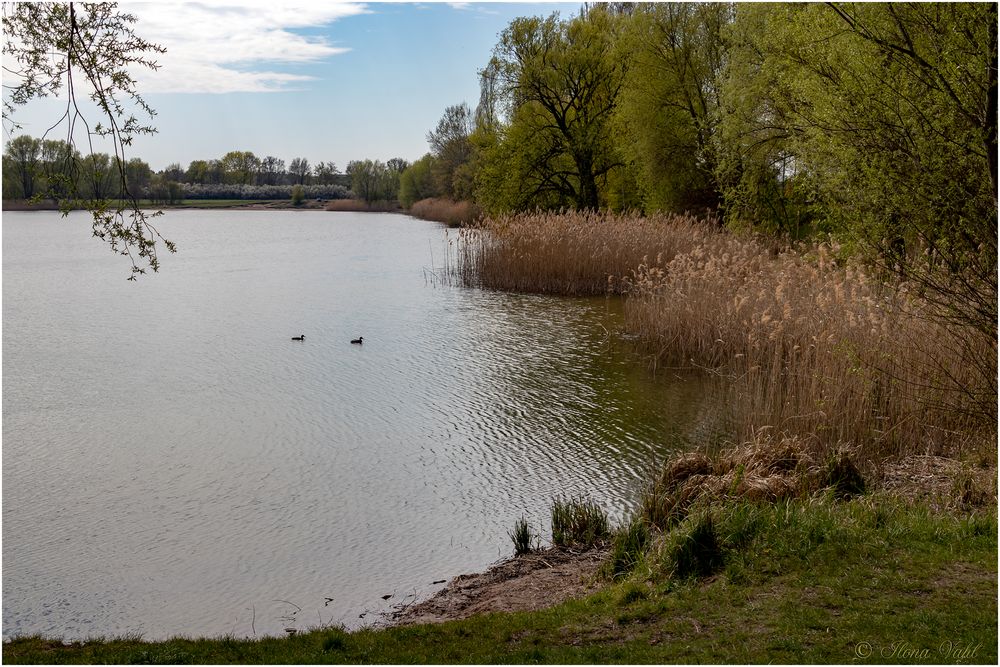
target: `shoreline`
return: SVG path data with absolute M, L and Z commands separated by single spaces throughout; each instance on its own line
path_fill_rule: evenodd
M 851 662 L 866 646 L 892 647 L 904 640 L 928 650 L 917 662 L 941 662 L 937 648 L 947 642 L 968 651 L 960 662 L 995 663 L 996 622 L 996 467 L 971 470 L 958 460 L 922 454 L 905 458 L 876 476 L 869 491 L 846 501 L 825 492 L 778 502 L 728 496 L 710 503 L 725 558 L 721 566 L 693 576 L 680 574 L 668 565 L 679 536 L 701 521 L 694 513 L 666 532 L 640 570 L 624 576 L 605 577 L 601 566 L 614 556 L 615 545 L 580 551 L 550 547 L 496 562 L 483 572 L 459 575 L 428 599 L 385 612 L 375 625 L 350 631 L 338 626 L 314 627 L 284 636 L 195 638 L 186 636 L 151 642 L 135 635 L 67 642 L 51 637 L 25 636 L 4 640 L 4 663 L 89 663 L 293 664 L 340 663 L 383 664 L 527 663 L 652 664 L 690 663 L 695 655 L 720 664 L 804 663 L 827 664 Z M 954 482 L 969 472 L 986 493 L 969 500 Z M 857 594 L 868 589 L 880 591 L 878 596 Z
M 180 210 L 298 210 L 340 212 L 407 212 L 400 208 L 385 209 L 369 208 L 359 204 L 346 205 L 339 208 L 329 208 L 331 201 L 325 200 L 321 202 L 307 201 L 297 207 L 287 200 L 248 200 L 244 203 L 232 200 L 193 200 L 193 203 L 186 203 L 163 205 L 140 203 L 140 210 L 158 210 L 163 211 Z M 15 212 L 60 211 L 59 204 L 47 201 L 34 204 L 19 200 L 3 200 L 1 210 Z M 83 207 L 73 207 L 71 211 L 88 211 Z M 225 202 L 216 205 L 215 201 Z M 336 200 L 348 202 L 352 200 Z
M 512 556 L 499 560 L 482 571 L 458 575 L 448 580 L 444 587 L 426 599 L 383 614 L 384 627 L 400 627 L 460 620 L 483 614 L 534 611 L 550 608 L 569 599 L 581 597 L 597 592 L 604 586 L 597 574 L 610 552 L 606 546 L 580 550 L 550 546 L 519 556 Z

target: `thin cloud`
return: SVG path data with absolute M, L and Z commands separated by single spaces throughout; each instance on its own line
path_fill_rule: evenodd
M 295 30 L 320 28 L 342 18 L 367 13 L 366 5 L 357 3 L 313 3 L 307 6 L 294 7 L 278 2 L 267 4 L 207 3 L 128 4 L 122 8 L 139 18 L 134 30 L 143 38 L 166 47 L 167 52 L 157 59 L 161 67 L 157 72 L 137 72 L 142 91 L 149 93 L 185 92 L 190 93 L 277 92 L 312 79 L 308 76 L 273 70 L 276 65 L 312 64 L 349 51 L 348 47 L 333 45 L 325 38 L 298 34 Z

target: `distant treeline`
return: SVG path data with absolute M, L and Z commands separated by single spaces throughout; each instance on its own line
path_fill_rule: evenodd
M 399 158 L 386 162 L 367 160 L 349 162 L 344 174 L 332 162 L 321 162 L 313 166 L 304 158 L 292 158 L 287 168 L 284 160 L 271 156 L 261 159 L 248 151 L 231 151 L 218 160 L 194 160 L 186 168 L 174 163 L 156 173 L 140 158 L 131 158 L 121 167 L 117 158 L 103 153 L 83 155 L 65 141 L 37 139 L 23 134 L 8 142 L 3 157 L 3 198 L 7 200 L 39 197 L 56 201 L 64 199 L 116 199 L 126 195 L 159 203 L 175 203 L 188 199 L 289 199 L 298 186 L 305 198 L 337 199 L 355 197 L 371 202 L 396 200 L 399 186 L 399 175 L 410 164 Z

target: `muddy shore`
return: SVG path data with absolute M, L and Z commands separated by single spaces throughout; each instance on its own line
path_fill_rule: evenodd
M 384 615 L 385 624 L 393 626 L 445 622 L 487 613 L 529 611 L 547 608 L 571 598 L 580 597 L 597 591 L 600 586 L 598 571 L 608 552 L 605 548 L 579 551 L 551 547 L 536 552 L 498 562 L 483 572 L 457 576 L 431 598 Z

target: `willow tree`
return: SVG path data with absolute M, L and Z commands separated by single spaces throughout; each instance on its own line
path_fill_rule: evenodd
M 148 269 L 157 271 L 159 264 L 156 241 L 161 240 L 170 252 L 176 251 L 174 244 L 162 238 L 150 221 L 157 213 L 148 215 L 141 210 L 127 183 L 125 150 L 136 136 L 155 133 L 155 128 L 141 120 L 128 109 L 135 108 L 140 115 L 152 117 L 155 113 L 139 93 L 132 72 L 137 66 L 157 70 L 156 56 L 165 52 L 165 48 L 139 38 L 132 29 L 137 20 L 134 15 L 119 12 L 115 3 L 3 3 L 5 95 L 2 118 L 11 131 L 20 128 L 14 119 L 15 110 L 33 99 L 63 94 L 66 100 L 65 112 L 52 127 L 65 127 L 67 143 L 75 147 L 78 129 L 84 133 L 89 149 L 95 137 L 108 139 L 113 149 L 110 166 L 116 172 L 116 186 L 111 195 L 88 199 L 75 188 L 62 203 L 64 216 L 73 206 L 82 205 L 92 212 L 94 235 L 108 243 L 112 250 L 131 258 L 131 281 Z M 79 89 L 82 84 L 101 115 L 101 121 L 92 126 L 80 109 Z
M 744 164 L 781 159 L 776 168 L 785 184 L 805 189 L 820 208 L 816 215 L 888 271 L 915 282 L 958 324 L 971 324 L 995 338 L 997 314 L 997 201 L 996 197 L 997 9 L 994 3 L 861 3 L 854 5 L 741 5 L 737 11 L 725 94 L 731 108 L 725 120 L 731 147 L 737 147 Z M 748 191 L 746 168 L 727 194 L 736 202 Z
M 725 55 L 721 33 L 731 19 L 732 7 L 722 3 L 657 3 L 636 6 L 618 45 L 623 58 L 629 58 L 630 64 L 617 115 L 622 153 L 637 169 L 646 210 L 714 209 L 721 199 L 717 180 L 717 131 L 720 103 L 717 81 L 723 67 Z
M 626 61 L 611 57 L 619 20 L 601 6 L 596 6 L 567 21 L 554 14 L 546 18 L 517 18 L 503 31 L 482 79 L 490 87 L 489 96 L 496 100 L 499 113 L 494 113 L 492 102 L 480 105 L 479 119 L 489 118 L 488 136 L 472 137 L 479 150 L 477 195 L 490 209 L 550 205 L 566 205 L 583 209 L 596 209 L 601 205 L 600 184 L 610 171 L 622 164 L 613 143 L 611 120 L 626 71 Z

